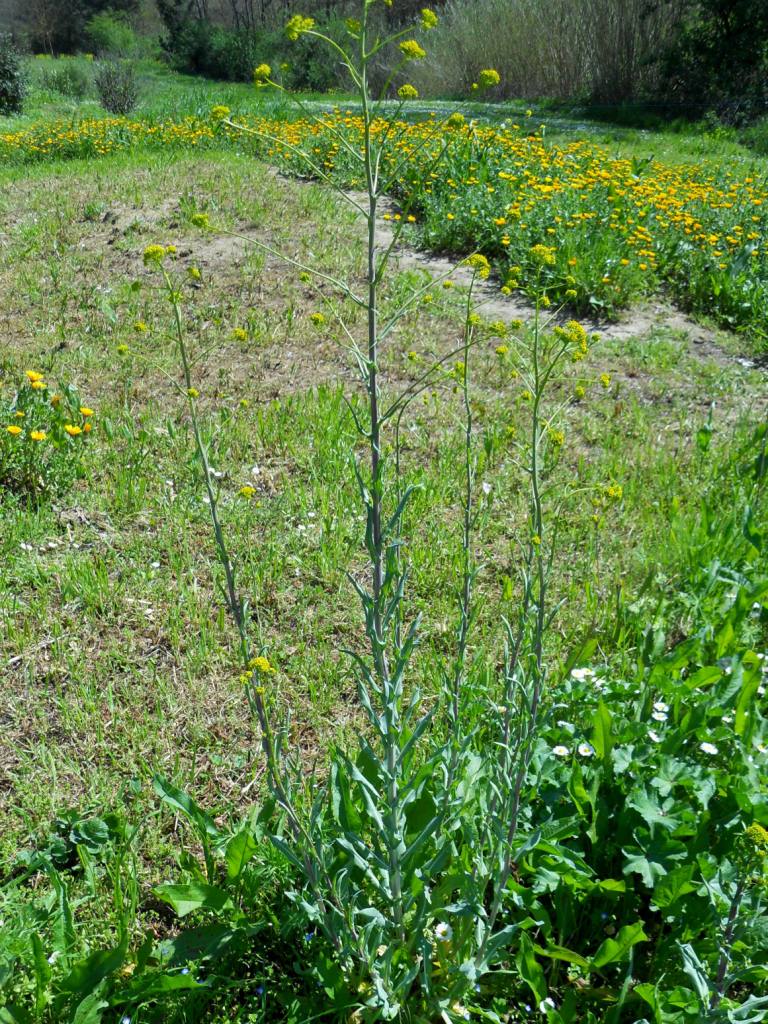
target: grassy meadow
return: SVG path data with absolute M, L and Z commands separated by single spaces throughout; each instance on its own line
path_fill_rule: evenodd
M 165 246 L 189 342 L 194 406 L 257 651 L 269 656 L 271 713 L 291 716 L 286 738 L 312 790 L 334 754 L 370 731 L 349 652 L 364 648 L 367 634 L 352 581 L 367 580 L 366 515 L 350 460 L 366 450 L 355 421 L 366 417 L 366 388 L 351 348 L 365 333 L 365 309 L 332 287 L 331 278 L 366 287 L 365 222 L 319 177 L 357 191 L 365 185 L 345 147 L 360 144 L 360 111 L 350 97 L 306 97 L 319 126 L 267 90 L 199 82 L 144 62 L 141 106 L 125 119 L 42 88 L 45 60 L 31 61 L 35 88 L 24 115 L 0 123 L 0 401 L 6 432 L 0 444 L 0 686 L 3 732 L 0 748 L 0 987 L 0 1022 L 372 1020 L 365 979 L 339 981 L 321 927 L 284 898 L 297 876 L 256 818 L 270 785 L 257 725 L 248 707 L 213 536 L 168 299 L 144 250 Z M 768 271 L 768 163 L 728 139 L 588 125 L 516 105 L 453 104 L 375 124 L 392 142 L 382 166 L 392 181 L 382 229 L 406 222 L 401 244 L 460 260 L 477 249 L 489 258 L 496 303 L 508 302 L 513 315 L 476 322 L 468 400 L 464 398 L 467 283 L 435 280 L 416 260 L 397 262 L 381 288 L 380 322 L 409 305 L 381 347 L 381 401 L 414 389 L 384 444 L 402 492 L 414 488 L 398 525 L 407 564 L 407 619 L 422 618 L 406 688 L 438 708 L 445 668 L 452 665 L 462 578 L 467 409 L 472 440 L 474 600 L 467 689 L 472 726 L 481 736 L 501 703 L 486 689 L 504 661 L 504 619 L 514 623 L 525 585 L 519 573 L 531 502 L 518 445 L 530 429 L 531 395 L 514 362 L 535 314 L 586 319 L 599 335 L 583 361 L 567 360 L 551 383 L 545 477 L 555 531 L 549 589 L 558 608 L 545 642 L 549 679 L 526 785 L 530 823 L 584 819 L 520 855 L 505 913 L 529 921 L 497 972 L 443 1009 L 443 1020 L 639 1021 L 760 1020 L 762 1016 L 704 1017 L 676 945 L 695 947 L 715 979 L 736 886 L 744 931 L 726 947 L 737 974 L 723 1006 L 763 1012 L 768 974 L 762 859 L 743 852 L 745 828 L 768 825 L 764 667 L 768 620 L 764 506 Z M 207 835 L 215 848 L 251 823 L 250 876 L 236 874 L 237 940 L 213 953 L 211 905 L 199 904 L 182 923 L 155 887 L 201 875 Z M 75 409 L 58 441 L 64 486 L 38 495 L 18 485 L 25 431 L 53 427 L 18 414 L 29 371 Z M 251 137 L 210 116 L 215 103 L 272 138 Z M 308 146 L 320 172 L 296 174 L 294 146 Z M 87 962 L 97 979 L 89 989 L 72 965 Z M 210 817 L 197 818 L 175 791 L 187 793 Z M 115 948 L 121 955 L 95 968 L 97 951 Z M 400 1019 L 438 1020 L 420 1007 Z

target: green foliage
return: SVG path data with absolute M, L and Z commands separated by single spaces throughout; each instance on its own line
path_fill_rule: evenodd
M 111 10 L 106 10 L 97 13 L 87 21 L 85 28 L 86 36 L 89 43 L 96 55 L 102 58 L 126 58 L 134 55 L 137 49 L 137 40 L 136 35 L 125 15 Z
M 40 84 L 42 88 L 73 99 L 82 100 L 90 90 L 91 78 L 82 66 L 70 60 L 61 59 L 50 66 L 43 67 L 40 76 Z
M 82 458 L 92 425 L 92 411 L 82 404 L 77 393 L 72 387 L 65 385 L 54 395 L 40 373 L 29 371 L 27 380 L 6 396 L 0 395 L 0 490 L 23 497 L 35 498 L 65 492 L 84 471 Z
M 101 105 L 109 112 L 116 115 L 125 115 L 131 112 L 136 107 L 139 97 L 139 85 L 137 75 L 133 65 L 128 61 L 111 61 L 99 64 L 95 76 L 94 81 Z
M 34 52 L 74 54 L 79 51 L 88 51 L 90 42 L 87 26 L 93 18 L 106 12 L 114 19 L 119 19 L 123 16 L 135 14 L 139 8 L 139 0 L 71 0 L 65 5 L 54 5 L 46 12 L 46 16 L 35 20 L 32 25 L 30 41 Z
M 0 34 L 0 115 L 9 115 L 21 112 L 27 86 L 23 70 L 21 58 L 10 35 Z
M 743 123 L 765 114 L 768 104 L 768 8 L 762 3 L 755 4 L 750 0 L 686 0 L 679 28 L 673 39 L 667 41 L 662 55 L 663 87 L 665 96 L 681 101 L 700 111 L 715 108 L 722 118 L 731 123 Z

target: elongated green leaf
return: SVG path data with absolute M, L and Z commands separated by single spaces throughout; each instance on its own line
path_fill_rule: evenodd
M 592 967 L 598 969 L 623 960 L 628 954 L 631 947 L 640 942 L 647 941 L 647 937 L 644 932 L 642 922 L 638 921 L 634 925 L 623 926 L 615 938 L 609 938 L 604 941 L 592 959 Z
M 591 741 L 596 753 L 597 757 L 607 763 L 613 746 L 612 729 L 612 717 L 609 710 L 601 700 L 593 718 L 593 727 Z
M 34 932 L 31 937 L 35 978 L 35 1009 L 37 1013 L 41 1013 L 49 999 L 49 992 L 48 988 L 51 978 L 51 967 L 46 957 L 40 936 Z
M 158 897 L 171 905 L 180 918 L 192 912 L 202 909 L 218 912 L 231 905 L 228 894 L 222 888 L 195 882 L 185 884 L 166 884 L 155 887 L 154 892 Z
M 72 1018 L 72 1024 L 101 1024 L 104 1011 L 109 1005 L 102 992 L 103 986 L 99 986 L 98 991 L 90 993 L 79 1003 Z
M 162 800 L 167 804 L 184 815 L 198 830 L 202 836 L 216 838 L 220 837 L 220 831 L 211 817 L 197 805 L 195 801 L 181 790 L 175 787 L 162 776 L 157 775 L 153 779 L 153 787 Z

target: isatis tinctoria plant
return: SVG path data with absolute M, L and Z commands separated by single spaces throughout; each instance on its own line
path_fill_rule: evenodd
M 348 405 L 363 443 L 350 459 L 364 512 L 368 579 L 349 576 L 360 602 L 368 648 L 350 652 L 366 727 L 356 751 L 333 750 L 325 783 L 308 787 L 288 743 L 286 723 L 275 716 L 271 692 L 275 684 L 267 650 L 251 641 L 245 600 L 240 596 L 218 511 L 218 496 L 203 441 L 182 320 L 181 293 L 158 246 L 156 257 L 172 307 L 190 414 L 224 578 L 222 593 L 237 626 L 245 689 L 260 730 L 271 795 L 283 818 L 274 841 L 302 879 L 292 897 L 333 950 L 333 962 L 314 964 L 326 992 L 343 986 L 347 1008 L 360 1020 L 463 1020 L 487 977 L 509 956 L 510 944 L 533 920 L 512 907 L 507 889 L 519 858 L 538 844 L 543 834 L 526 826 L 532 758 L 547 677 L 544 639 L 554 611 L 547 593 L 556 535 L 547 518 L 548 473 L 563 441 L 549 391 L 565 359 L 581 360 L 590 340 L 578 323 L 550 329 L 555 315 L 541 286 L 531 327 L 486 324 L 475 308 L 475 284 L 492 272 L 486 257 L 475 253 L 464 260 L 471 273 L 461 339 L 399 393 L 384 380 L 382 352 L 394 330 L 434 285 L 434 280 L 413 289 L 394 311 L 383 312 L 382 291 L 409 208 L 404 208 L 389 241 L 380 238 L 380 209 L 400 170 L 383 156 L 397 144 L 401 110 L 417 93 L 408 83 L 397 88 L 398 104 L 384 119 L 384 101 L 409 64 L 426 56 L 413 27 L 382 36 L 376 30 L 379 0 L 363 0 L 359 19 L 348 19 L 346 45 L 320 32 L 311 18 L 296 14 L 286 26 L 290 39 L 305 36 L 333 49 L 349 74 L 362 111 L 363 137 L 359 148 L 324 121 L 359 167 L 364 195 L 343 193 L 309 151 L 287 144 L 306 171 L 335 190 L 360 216 L 366 235 L 364 289 L 286 256 L 301 273 L 319 276 L 364 313 L 364 339 L 338 315 L 357 366 L 366 402 Z M 453 654 L 430 675 L 440 680 L 436 693 L 422 694 L 417 684 L 420 623 L 408 610 L 409 572 L 402 527 L 414 492 L 400 473 L 400 425 L 409 405 L 427 389 L 449 379 L 461 403 L 463 426 L 461 557 Z M 471 365 L 478 341 L 494 334 L 505 338 L 503 349 L 520 402 L 529 412 L 526 435 L 515 442 L 516 458 L 527 485 L 528 513 L 519 537 L 521 594 L 517 617 L 502 626 L 506 639 L 501 671 L 475 669 L 470 652 L 478 566 L 474 543 L 483 504 L 478 499 Z M 392 52 L 398 55 L 378 99 L 369 86 L 373 64 Z M 254 70 L 257 86 L 280 88 L 265 63 Z M 232 119 L 225 107 L 213 113 L 233 130 L 263 134 Z M 478 74 L 478 88 L 492 86 L 499 77 L 489 69 Z M 418 31 L 434 28 L 436 15 L 425 8 Z M 533 256 L 544 268 L 552 254 L 543 245 Z M 436 119 L 428 139 L 450 129 Z

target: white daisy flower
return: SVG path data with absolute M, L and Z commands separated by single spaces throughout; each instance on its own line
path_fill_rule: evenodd
M 451 941 L 453 934 L 453 930 L 450 924 L 446 922 L 440 922 L 435 927 L 435 935 L 438 941 L 447 943 Z
M 700 744 L 700 749 L 705 753 L 709 755 L 716 755 L 718 752 L 718 748 L 713 744 L 709 742 L 705 741 Z
M 552 748 L 552 752 L 555 756 L 562 757 L 568 757 L 570 752 L 567 746 L 561 745 L 557 745 Z
M 651 716 L 655 721 L 662 722 L 666 722 L 668 718 L 667 712 L 661 711 L 654 711 Z
M 578 682 L 586 681 L 595 677 L 595 674 L 593 670 L 587 667 L 576 668 L 571 671 L 571 677 Z
M 670 709 L 668 705 L 662 701 L 658 701 L 653 704 L 653 710 L 660 712 L 666 712 Z
M 595 752 L 593 747 L 588 742 L 583 742 L 579 744 L 577 749 L 580 756 L 585 757 L 589 757 L 593 756 Z
M 649 730 L 648 736 L 651 741 L 655 743 L 661 743 L 661 738 L 654 730 Z

